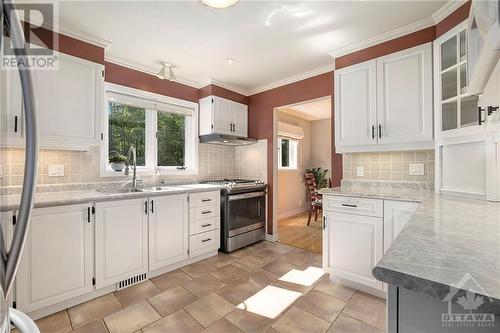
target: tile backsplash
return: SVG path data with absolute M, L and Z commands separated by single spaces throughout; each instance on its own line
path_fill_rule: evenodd
M 171 183 L 186 183 L 227 177 L 252 178 L 266 180 L 267 170 L 267 140 L 261 140 L 253 145 L 239 147 L 221 146 L 205 144 L 199 144 L 198 153 L 198 175 L 181 175 L 177 176 L 167 175 L 157 175 L 141 176 L 146 184 L 157 184 L 163 179 Z M 40 150 L 39 156 L 38 177 L 38 185 L 120 182 L 128 181 L 129 177 L 100 177 L 100 146 L 96 145 L 85 151 L 47 150 Z M 0 186 L 18 186 L 22 184 L 24 169 L 24 150 L 20 149 L 9 148 L 0 150 L 0 166 L 1 170 L 0 179 Z M 49 177 L 49 165 L 59 164 L 64 166 L 64 176 Z
M 392 181 L 404 181 L 423 182 L 434 183 L 434 171 L 435 163 L 434 150 L 421 150 L 419 151 L 387 152 L 359 153 L 355 153 L 343 154 L 343 179 L 350 180 L 369 180 Z M 421 176 L 414 176 L 409 174 L 410 163 L 423 163 L 425 174 Z M 357 176 L 357 167 L 363 167 L 364 172 L 364 176 Z

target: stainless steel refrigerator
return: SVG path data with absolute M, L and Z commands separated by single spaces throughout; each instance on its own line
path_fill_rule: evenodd
M 25 136 L 25 149 L 24 176 L 15 229 L 10 247 L 8 249 L 4 240 L 4 235 L 0 233 L 0 333 L 8 333 L 11 328 L 11 323 L 23 333 L 40 333 L 33 321 L 24 314 L 10 307 L 8 300 L 11 295 L 15 278 L 30 222 L 30 215 L 33 207 L 38 161 L 38 131 L 36 105 L 32 73 L 29 67 L 20 66 L 16 69 L 20 78 L 23 96 L 23 101 Z M 2 0 L 0 11 L 2 36 L 10 36 L 11 45 L 18 63 L 27 58 L 24 36 L 19 18 L 15 10 L 15 4 L 10 0 Z M 3 149 L 0 156 L 2 166 L 7 153 Z M 5 192 L 0 192 L 0 200 L 5 200 Z M 7 38 L 0 38 L 1 43 L 6 43 Z M 1 71 L 9 70 L 2 67 Z M 5 122 L 4 116 L 0 121 Z M 0 89 L 7 89 L 4 85 Z M 3 132 L 0 137 L 5 138 Z M 8 114 L 2 111 L 2 115 Z M 0 126 L 3 130 L 6 126 Z

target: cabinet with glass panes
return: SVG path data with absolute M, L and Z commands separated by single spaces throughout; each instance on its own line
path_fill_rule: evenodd
M 478 100 L 478 96 L 467 96 L 467 49 L 466 26 L 464 22 L 435 41 L 434 49 L 435 55 L 435 91 L 437 124 L 440 125 L 435 129 L 443 134 L 446 132 L 472 126 L 479 124 Z

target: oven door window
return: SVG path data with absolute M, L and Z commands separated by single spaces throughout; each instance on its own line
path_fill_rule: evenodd
M 231 237 L 253 230 L 264 227 L 265 223 L 265 194 L 254 197 L 247 198 L 248 194 L 239 194 L 235 195 L 229 196 L 228 214 L 229 215 L 228 222 L 228 236 Z

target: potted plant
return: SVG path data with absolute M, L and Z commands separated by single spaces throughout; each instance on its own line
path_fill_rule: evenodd
M 306 173 L 313 173 L 318 187 L 318 189 L 325 188 L 329 186 L 329 181 L 327 177 L 328 169 L 324 169 L 320 167 L 316 168 L 312 168 L 306 169 Z
M 118 172 L 122 171 L 125 167 L 126 166 L 127 158 L 123 155 L 120 154 L 116 152 L 113 153 L 115 154 L 109 157 L 109 161 L 110 165 L 113 170 Z

